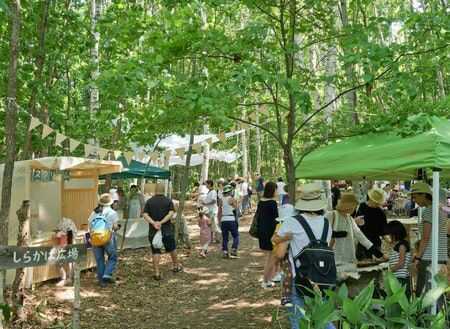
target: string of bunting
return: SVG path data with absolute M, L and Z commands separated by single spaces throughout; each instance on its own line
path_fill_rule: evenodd
M 82 145 L 84 149 L 85 158 L 94 157 L 101 159 L 109 158 L 113 154 L 116 159 L 122 155 L 124 156 L 128 163 L 130 163 L 135 153 L 131 151 L 125 151 L 111 150 L 86 143 L 82 143 L 55 130 L 48 125 L 42 122 L 37 118 L 27 113 L 31 118 L 29 126 L 29 131 L 33 131 L 42 126 L 41 138 L 44 139 L 53 134 L 55 134 L 55 139 L 54 146 L 63 147 L 63 143 L 68 140 L 69 151 L 72 153 Z M 166 150 L 161 153 L 159 152 L 141 152 L 137 154 L 137 158 L 141 159 L 148 155 L 149 155 L 151 162 L 156 162 L 162 157 L 165 159 L 169 159 L 172 154 L 172 150 Z M 205 141 L 193 144 L 192 148 L 195 153 L 201 153 L 204 144 L 206 143 L 210 145 L 214 143 L 213 138 L 209 137 Z M 174 153 L 182 159 L 185 158 L 186 147 L 181 147 L 176 149 Z M 219 132 L 216 136 L 219 141 L 222 142 L 226 141 L 227 137 L 225 132 Z M 251 125 L 244 123 L 240 123 L 240 129 L 250 129 Z M 267 108 L 261 107 L 259 111 L 262 114 L 267 115 L 269 114 Z M 250 116 L 250 120 L 255 120 L 257 114 L 253 112 Z M 231 132 L 235 132 L 234 128 Z

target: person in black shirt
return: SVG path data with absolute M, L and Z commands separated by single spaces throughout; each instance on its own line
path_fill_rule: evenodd
M 387 219 L 385 214 L 381 207 L 385 201 L 383 189 L 374 188 L 368 191 L 368 199 L 367 203 L 361 203 L 356 213 L 357 219 L 364 223 L 359 227 L 363 233 L 373 244 L 377 249 L 381 249 L 382 240 L 380 238 L 386 235 Z M 356 254 L 358 260 L 367 259 L 372 257 L 372 254 L 365 249 L 361 244 L 358 244 Z
M 338 181 L 334 181 L 333 183 L 333 187 L 331 188 L 332 198 L 332 206 L 333 210 L 335 210 L 339 199 L 340 199 L 341 195 L 341 192 L 339 188 L 339 183 Z
M 173 272 L 178 272 L 182 271 L 182 267 L 179 263 L 177 258 L 175 236 L 174 231 L 174 226 L 171 220 L 175 212 L 172 200 L 164 196 L 164 186 L 157 184 L 156 190 L 156 194 L 145 203 L 143 218 L 149 223 L 149 239 L 152 252 L 152 256 L 155 273 L 154 278 L 156 280 L 161 280 L 159 265 L 160 261 L 161 249 L 154 248 L 152 244 L 153 239 L 157 232 L 161 229 L 162 239 L 165 251 L 170 253 L 173 264 Z

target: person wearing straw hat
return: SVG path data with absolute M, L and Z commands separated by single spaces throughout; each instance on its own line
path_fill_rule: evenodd
M 93 253 L 96 261 L 97 269 L 97 278 L 101 287 L 104 287 L 108 284 L 114 282 L 113 278 L 113 274 L 117 266 L 118 258 L 116 248 L 116 240 L 114 232 L 121 227 L 118 224 L 119 218 L 117 212 L 110 207 L 114 201 L 110 193 L 105 193 L 100 196 L 98 204 L 88 219 L 89 224 L 98 216 L 102 216 L 108 222 L 108 226 L 112 228 L 112 233 L 108 243 L 102 246 L 93 246 Z M 105 253 L 107 256 L 107 260 L 105 264 Z
M 299 217 L 306 222 L 316 239 L 320 239 L 326 233 L 324 240 L 329 243 L 331 241 L 332 231 L 331 225 L 324 215 L 326 209 L 328 204 L 326 199 L 323 197 L 320 185 L 316 184 L 306 184 L 302 186 L 300 196 L 296 202 L 295 207 L 301 216 L 295 217 L 289 217 L 284 220 L 279 230 L 275 235 L 273 239 L 279 241 L 285 238 L 290 238 L 289 240 L 279 243 L 275 251 L 278 259 L 283 259 L 288 252 L 289 260 L 293 277 L 293 286 L 291 298 L 292 307 L 288 307 L 289 318 L 292 329 L 299 329 L 299 323 L 304 314 L 302 308 L 304 304 L 304 296 L 300 295 L 295 282 L 296 272 L 296 264 L 294 264 L 294 255 L 298 255 L 309 245 L 311 241 L 303 226 L 300 222 Z M 335 329 L 332 323 L 328 323 L 324 329 Z
M 368 191 L 368 201 L 360 204 L 356 214 L 358 221 L 360 221 L 360 228 L 362 232 L 373 244 L 376 249 L 380 250 L 382 243 L 381 237 L 386 236 L 387 218 L 382 208 L 385 202 L 385 194 L 382 189 L 374 187 Z M 373 254 L 372 251 L 367 250 L 365 246 L 359 243 L 357 247 L 356 254 L 358 260 L 371 259 Z
M 356 264 L 357 260 L 356 255 L 355 242 L 359 243 L 369 252 L 379 258 L 383 257 L 382 253 L 362 232 L 357 224 L 357 220 L 361 222 L 362 219 L 353 219 L 351 215 L 355 210 L 358 204 L 355 194 L 351 192 L 344 192 L 338 201 L 335 210 L 327 214 L 327 218 L 329 218 L 332 224 L 333 232 L 332 240 L 331 244 L 334 248 L 337 268 L 338 272 L 345 271 L 353 267 L 356 269 Z
M 422 214 L 422 223 L 419 224 L 419 230 L 421 233 L 421 238 L 418 249 L 414 258 L 414 262 L 418 272 L 416 290 L 416 295 L 420 296 L 432 287 L 428 284 L 432 278 L 428 269 L 431 264 L 432 254 L 432 202 L 433 198 L 432 191 L 429 185 L 423 182 L 416 182 L 411 188 L 410 194 L 414 197 L 415 201 L 420 207 L 424 207 Z M 447 262 L 447 217 L 441 207 L 439 207 L 439 228 L 438 251 L 438 263 L 444 266 Z

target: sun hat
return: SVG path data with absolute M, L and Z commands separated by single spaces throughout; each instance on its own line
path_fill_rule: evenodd
M 293 205 L 289 204 L 285 204 L 278 207 L 278 215 L 279 215 L 276 219 L 277 222 L 282 222 L 288 218 L 293 217 L 296 215 L 296 211 Z
M 322 190 L 319 184 L 311 183 L 312 184 L 306 184 L 302 185 L 299 189 L 300 195 L 296 202 L 295 207 L 296 209 L 306 211 L 319 211 L 327 208 L 327 202 L 322 196 Z
M 339 210 L 343 209 L 345 207 L 351 206 L 355 206 L 359 203 L 358 202 L 354 193 L 352 192 L 346 192 L 342 193 L 340 198 L 336 206 L 336 209 Z
M 370 200 L 380 205 L 384 204 L 385 200 L 385 197 L 384 190 L 383 190 L 379 188 L 373 188 L 368 191 L 368 196 Z
M 223 189 L 223 193 L 228 193 L 232 191 L 233 189 L 234 188 L 230 185 L 226 185 Z
M 202 214 L 207 215 L 209 214 L 209 209 L 207 207 L 203 206 L 204 207 L 199 207 L 198 210 L 198 212 Z
M 432 195 L 432 191 L 430 186 L 427 184 L 423 182 L 418 182 L 414 184 L 413 184 L 411 188 L 410 195 L 417 194 L 427 194 Z
M 101 195 L 99 199 L 99 205 L 104 206 L 109 206 L 113 204 L 114 200 L 112 198 L 111 194 L 107 193 L 105 193 Z

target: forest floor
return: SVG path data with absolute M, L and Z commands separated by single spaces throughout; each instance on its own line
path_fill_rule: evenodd
M 265 290 L 260 287 L 264 261 L 264 254 L 259 250 L 257 241 L 247 234 L 252 216 L 245 216 L 241 221 L 240 228 L 241 244 L 238 259 L 223 259 L 219 244 L 212 244 L 208 258 L 204 259 L 198 256 L 199 245 L 196 219 L 192 213 L 187 218 L 193 243 L 191 252 L 179 248 L 179 256 L 184 267 L 183 273 L 173 273 L 170 269 L 170 256 L 165 254 L 162 258 L 162 281 L 154 281 L 150 252 L 148 248 L 133 250 L 126 250 L 120 253 L 116 284 L 101 289 L 97 284 L 94 271 L 82 272 L 81 291 L 81 328 L 86 329 L 121 329 L 125 328 L 140 329 L 188 329 L 281 328 L 286 328 L 285 311 L 279 307 L 280 288 Z M 29 324 L 22 328 L 68 328 L 71 318 L 71 310 L 73 298 L 73 287 L 58 288 L 51 282 L 38 288 L 34 293 L 35 314 L 39 314 L 41 324 L 37 326 Z M 278 313 L 283 320 L 272 321 L 272 315 Z

